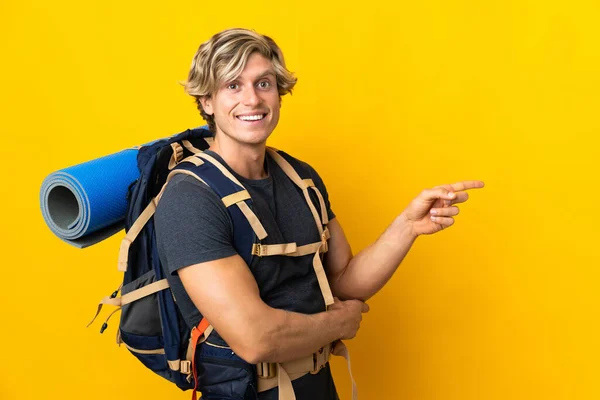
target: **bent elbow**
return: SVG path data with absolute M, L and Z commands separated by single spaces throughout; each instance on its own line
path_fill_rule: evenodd
M 252 318 L 249 318 L 238 322 L 235 326 L 244 328 L 230 329 L 231 334 L 228 342 L 234 352 L 241 358 L 250 364 L 254 364 L 271 361 L 276 351 L 276 347 L 273 340 L 276 336 L 273 331 L 277 329 L 278 323 L 278 318 L 274 318 L 270 308 L 264 308 Z
M 250 364 L 257 364 L 261 362 L 262 358 L 262 356 L 260 352 L 255 349 L 249 348 L 248 349 L 244 349 L 240 352 L 236 352 L 237 355 L 245 361 Z
M 261 362 L 265 362 L 269 356 L 269 351 L 268 346 L 265 345 L 264 341 L 260 339 L 260 336 L 253 337 L 245 337 L 243 341 L 234 346 L 232 346 L 232 350 L 242 359 L 250 364 L 257 364 Z

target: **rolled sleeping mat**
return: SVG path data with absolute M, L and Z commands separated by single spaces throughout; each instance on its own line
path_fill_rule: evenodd
M 123 229 L 127 206 L 127 195 L 130 185 L 140 177 L 137 165 L 138 149 L 127 149 L 116 153 L 63 169 L 52 173 L 43 181 L 40 193 L 40 199 L 42 214 L 47 225 L 56 236 L 75 247 L 84 248 L 100 242 Z

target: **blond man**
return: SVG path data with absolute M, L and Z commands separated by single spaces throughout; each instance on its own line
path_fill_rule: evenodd
M 208 340 L 214 345 L 231 348 L 232 353 L 252 366 L 261 363 L 272 363 L 282 366 L 315 354 L 338 340 L 354 338 L 359 328 L 363 313 L 369 311 L 365 301 L 378 292 L 391 277 L 419 235 L 436 233 L 453 224 L 458 211 L 456 204 L 468 200 L 467 189 L 483 187 L 480 181 L 468 181 L 423 190 L 374 243 L 356 255 L 352 252 L 341 226 L 332 210 L 325 185 L 315 170 L 305 163 L 300 162 L 322 196 L 330 239 L 322 262 L 334 302 L 327 306 L 311 256 L 254 258 L 250 265 L 246 264 L 234 246 L 232 222 L 220 198 L 208 187 L 188 176 L 178 176 L 170 182 L 157 209 L 155 220 L 159 253 L 184 319 L 193 327 L 204 316 L 215 329 Z M 304 197 L 267 150 L 267 140 L 277 126 L 281 108 L 281 98 L 293 89 L 297 79 L 286 68 L 282 52 L 272 39 L 250 30 L 232 29 L 218 33 L 201 45 L 193 60 L 185 90 L 195 98 L 200 113 L 214 134 L 214 141 L 206 153 L 217 160 L 243 184 L 252 197 L 256 214 L 269 233 L 267 240 L 304 244 L 321 240 Z M 300 400 L 332 400 L 338 398 L 328 363 L 321 370 L 302 374 L 292 382 L 295 397 Z M 278 399 L 279 387 L 261 390 L 261 377 L 233 393 L 204 393 L 208 398 Z

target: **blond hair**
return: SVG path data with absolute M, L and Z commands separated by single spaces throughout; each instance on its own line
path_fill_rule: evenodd
M 211 131 L 216 133 L 214 116 L 207 114 L 201 105 L 201 99 L 205 97 L 209 98 L 216 93 L 223 83 L 235 80 L 243 71 L 250 55 L 257 52 L 271 61 L 275 72 L 278 91 L 280 96 L 291 93 L 298 79 L 286 68 L 282 52 L 274 40 L 267 36 L 259 34 L 252 30 L 236 28 L 222 31 L 214 35 L 207 41 L 201 44 L 194 56 L 187 80 L 184 84 L 185 91 L 194 98 L 201 115 L 208 124 Z

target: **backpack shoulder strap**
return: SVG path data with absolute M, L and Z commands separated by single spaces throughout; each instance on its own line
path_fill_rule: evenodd
M 240 256 L 250 265 L 255 237 L 260 241 L 267 237 L 267 232 L 252 209 L 252 200 L 246 188 L 216 159 L 205 153 L 200 152 L 185 159 L 174 168 L 169 175 L 168 180 L 177 174 L 185 174 L 193 177 L 208 186 L 218 195 L 231 216 L 234 228 L 234 245 Z
M 300 169 L 300 164 L 289 156 L 283 156 L 284 153 L 271 148 L 267 148 L 268 153 L 287 175 L 301 190 L 304 196 L 313 216 L 318 230 L 321 237 L 321 241 L 314 244 L 303 246 L 305 249 L 298 249 L 298 255 L 310 254 L 314 252 L 313 263 L 313 267 L 327 308 L 334 302 L 332 293 L 322 262 L 320 255 L 328 250 L 327 246 L 327 242 L 330 237 L 329 231 L 326 226 L 328 220 L 323 198 L 311 179 L 305 178 L 301 178 L 296 168 Z M 321 210 L 321 219 L 309 195 L 308 188 L 314 188 L 319 198 Z M 294 168 L 289 161 L 298 165 Z
M 313 216 L 320 234 L 323 234 L 324 228 L 329 222 L 324 200 L 322 195 L 308 174 L 298 161 L 282 151 L 277 150 L 273 148 L 267 147 L 267 151 L 273 159 L 290 179 L 301 189 Z M 308 190 L 313 190 L 317 196 L 319 202 L 320 216 L 316 208 L 311 199 Z

